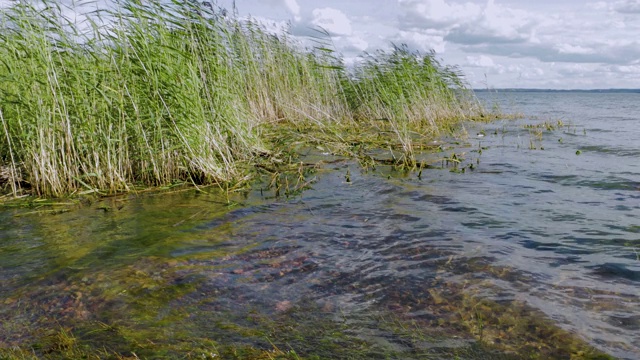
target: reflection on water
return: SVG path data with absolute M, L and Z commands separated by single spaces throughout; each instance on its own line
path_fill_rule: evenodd
M 176 351 L 196 342 L 233 343 L 271 349 L 274 342 L 320 358 L 425 358 L 507 358 L 531 353 L 553 358 L 581 358 L 579 339 L 618 358 L 640 358 L 640 164 L 636 160 L 640 103 L 636 94 L 524 94 L 483 95 L 517 111 L 540 114 L 543 119 L 494 122 L 483 127 L 485 137 L 471 137 L 453 150 L 478 166 L 464 173 L 432 169 L 421 174 L 398 174 L 387 168 L 364 172 L 346 162 L 319 175 L 312 189 L 293 199 L 265 199 L 258 190 L 233 199 L 241 205 L 228 207 L 223 197 L 192 192 L 127 199 L 114 199 L 56 216 L 24 215 L 19 211 L 0 212 L 0 317 L 0 347 L 30 346 L 45 328 L 70 327 L 79 337 L 117 351 L 145 348 L 140 338 L 156 345 L 170 343 Z M 546 120 L 562 120 L 564 126 L 540 137 L 522 125 Z M 343 181 L 348 167 L 352 182 Z M 104 331 L 95 331 L 95 324 L 104 324 Z

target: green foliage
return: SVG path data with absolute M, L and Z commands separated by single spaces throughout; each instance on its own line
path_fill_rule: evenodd
M 111 10 L 89 12 L 83 22 L 72 21 L 63 14 L 76 12 L 50 0 L 17 3 L 0 11 L 0 103 L 0 186 L 10 184 L 14 195 L 20 194 L 20 185 L 28 185 L 38 195 L 57 196 L 78 192 L 118 192 L 130 190 L 132 184 L 161 185 L 177 181 L 208 183 L 240 181 L 248 176 L 247 165 L 270 153 L 271 140 L 264 128 L 285 123 L 302 128 L 311 126 L 341 142 L 340 128 L 358 133 L 363 129 L 383 130 L 377 120 L 386 119 L 408 158 L 412 160 L 411 130 L 433 135 L 480 110 L 455 71 L 439 65 L 432 53 L 422 57 L 398 46 L 390 53 L 381 52 L 369 57 L 349 75 L 342 62 L 325 43 L 309 53 L 296 48 L 286 34 L 273 35 L 254 23 L 237 20 L 194 2 L 122 0 Z
M 374 55 L 367 55 L 363 65 L 355 69 L 355 81 L 348 82 L 349 103 L 356 116 L 364 119 L 379 118 L 397 122 L 426 123 L 433 132 L 438 130 L 438 122 L 469 115 L 465 113 L 473 109 L 464 101 L 469 99 L 458 96 L 466 90 L 459 74 L 454 69 L 441 66 L 433 53 L 425 55 L 410 52 L 406 46 L 395 46 L 392 52 L 379 51 Z

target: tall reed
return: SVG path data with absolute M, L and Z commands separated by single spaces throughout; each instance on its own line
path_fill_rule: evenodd
M 435 57 L 435 53 L 423 54 L 412 52 L 405 45 L 393 47 L 391 52 L 379 51 L 374 54 L 368 54 L 361 65 L 355 68 L 352 81 L 346 83 L 347 97 L 355 118 L 361 122 L 374 119 L 381 120 L 396 136 L 409 163 L 414 163 L 413 139 L 417 136 L 430 137 L 439 135 L 442 130 L 450 127 L 461 119 L 467 119 L 477 116 L 482 110 L 478 102 L 462 80 L 462 76 L 455 68 L 442 66 Z
M 126 1 L 118 4 L 117 10 L 104 14 L 111 22 L 111 28 L 100 28 L 95 21 L 91 33 L 79 33 L 77 25 L 65 20 L 62 9 L 54 3 L 43 2 L 40 8 L 23 2 L 5 11 L 3 19 L 11 27 L 2 37 L 0 58 L 5 66 L 0 76 L 1 105 L 8 128 L 5 132 L 9 141 L 1 144 L 4 155 L 10 143 L 14 144 L 16 158 L 11 162 L 22 167 L 25 179 L 39 194 L 60 195 L 82 188 L 115 191 L 126 190 L 131 183 L 160 184 L 187 177 L 197 177 L 199 181 L 227 181 L 240 176 L 234 163 L 261 146 L 259 140 L 250 127 L 250 118 L 241 99 L 225 84 L 230 58 L 223 37 L 227 25 L 213 15 L 205 19 L 190 3 L 164 5 L 159 2 Z
M 310 125 L 323 129 L 347 127 L 357 134 L 359 128 L 371 127 L 371 119 L 388 118 L 401 139 L 406 139 L 407 129 L 427 129 L 435 135 L 444 122 L 465 117 L 475 108 L 460 101 L 464 87 L 458 75 L 436 63 L 432 54 L 420 57 L 400 47 L 389 53 L 380 52 L 370 57 L 350 74 L 336 55 L 325 47 L 305 52 L 295 45 L 287 34 L 271 34 L 254 22 L 238 20 L 217 9 L 189 1 L 137 0 L 118 0 L 112 9 L 86 13 L 84 22 L 72 21 L 64 15 L 78 10 L 64 8 L 56 1 L 17 2 L 0 11 L 0 116 L 2 123 L 0 142 L 0 176 L 16 195 L 22 184 L 28 184 L 37 195 L 58 196 L 80 191 L 120 192 L 129 190 L 132 184 L 155 185 L 187 180 L 199 183 L 238 181 L 248 175 L 246 168 L 255 158 L 269 153 L 270 140 L 264 133 L 265 127 L 281 124 Z

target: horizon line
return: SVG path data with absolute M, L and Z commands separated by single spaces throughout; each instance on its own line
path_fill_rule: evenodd
M 478 92 L 510 91 L 537 91 L 560 92 L 627 92 L 640 93 L 640 88 L 602 88 L 580 89 L 565 89 L 543 88 L 514 88 L 506 87 L 504 88 L 472 88 L 473 91 Z

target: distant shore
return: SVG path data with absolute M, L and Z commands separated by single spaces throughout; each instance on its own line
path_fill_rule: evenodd
M 612 89 L 548 89 L 526 88 L 495 88 L 488 89 L 484 88 L 482 89 L 474 89 L 474 92 L 536 92 L 568 92 L 591 93 L 640 93 L 640 89 L 627 89 L 623 88 L 617 89 L 618 88 Z

